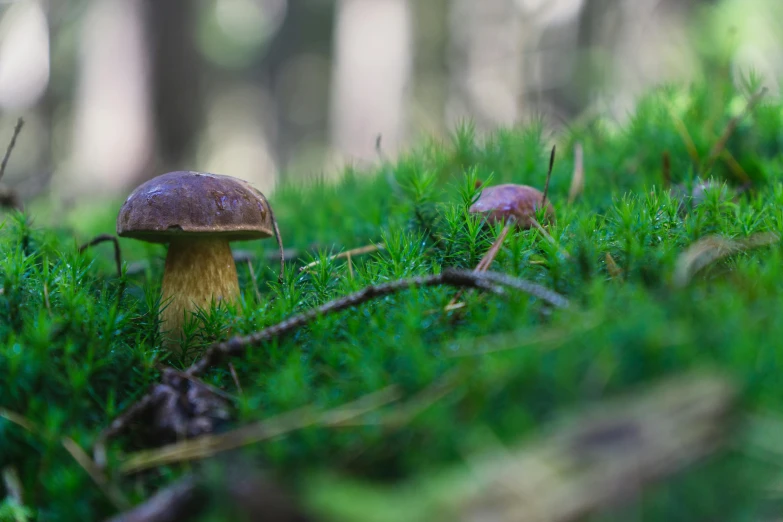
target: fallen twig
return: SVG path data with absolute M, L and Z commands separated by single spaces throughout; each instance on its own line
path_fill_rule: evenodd
M 247 336 L 236 336 L 226 341 L 213 344 L 205 353 L 203 357 L 188 368 L 184 373 L 169 369 L 164 370 L 162 382 L 152 386 L 149 392 L 112 422 L 99 436 L 94 447 L 95 460 L 101 468 L 106 464 L 106 442 L 123 431 L 138 418 L 151 414 L 154 421 L 146 423 L 168 431 L 180 438 L 188 438 L 211 431 L 214 424 L 225 418 L 226 412 L 223 400 L 195 378 L 227 357 L 241 355 L 251 346 L 278 338 L 295 330 L 326 314 L 333 313 L 353 307 L 378 297 L 383 297 L 411 288 L 444 285 L 479 289 L 496 293 L 503 293 L 503 287 L 511 288 L 537 297 L 556 307 L 565 307 L 569 305 L 567 298 L 542 286 L 502 274 L 490 272 L 478 273 L 455 270 L 446 270 L 441 274 L 401 280 L 380 285 L 371 285 L 362 290 L 327 303 L 319 307 Z
M 7 493 L 7 497 L 13 500 L 17 505 L 22 506 L 24 505 L 24 498 L 21 481 L 19 477 L 18 472 L 13 466 L 8 466 L 2 470 L 2 483 Z
M 532 224 L 545 239 L 551 244 L 556 247 L 561 254 L 567 259 L 571 257 L 568 251 L 565 250 L 546 230 L 534 217 L 531 217 L 530 220 Z
M 545 185 L 541 202 L 541 207 L 546 207 L 546 203 L 550 182 L 553 167 L 555 156 L 556 149 L 556 145 L 553 145 L 550 155 L 549 167 L 548 170 Z
M 114 255 L 116 268 L 118 277 L 122 277 L 122 258 L 120 245 L 117 237 L 111 234 L 101 234 L 86 243 L 81 245 L 78 250 L 82 254 L 87 248 L 102 243 L 110 241 L 114 244 Z
M 606 252 L 605 258 L 606 266 L 610 276 L 614 279 L 622 279 L 623 275 L 623 272 L 609 252 Z
M 14 129 L 13 134 L 6 151 L 1 164 L 0 165 L 0 180 L 2 180 L 11 154 L 16 144 L 17 139 L 24 125 L 24 120 L 21 118 L 19 118 Z
M 62 441 L 63 446 L 73 458 L 85 471 L 92 479 L 97 486 L 118 510 L 129 508 L 131 504 L 117 487 L 111 484 L 100 468 L 96 464 L 84 451 L 80 446 L 70 438 L 66 437 Z
M 130 505 L 128 501 L 117 487 L 113 485 L 103 473 L 100 468 L 83 450 L 78 444 L 70 438 L 66 437 L 61 440 L 62 446 L 93 480 L 98 487 L 117 509 L 127 509 Z M 29 432 L 40 436 L 41 432 L 41 428 L 33 422 L 19 414 L 0 408 L 0 418 L 3 418 L 19 426 Z M 18 496 L 21 500 L 21 491 Z
M 675 285 L 681 287 L 687 284 L 696 273 L 717 260 L 724 258 L 739 252 L 770 245 L 779 241 L 781 237 L 776 233 L 772 232 L 756 233 L 745 240 L 733 240 L 715 235 L 705 237 L 693 244 L 680 255 L 677 262 L 674 278 Z
M 730 119 L 724 131 L 714 145 L 700 172 L 708 172 L 725 147 L 728 140 L 734 132 L 740 121 L 746 117 L 750 113 L 753 108 L 767 92 L 766 86 L 756 93 L 749 99 L 745 108 L 742 113 Z M 741 181 L 746 182 L 750 181 L 748 178 Z
M 229 369 L 232 376 L 232 378 L 240 396 L 243 395 L 243 391 L 240 382 L 235 368 L 233 364 L 234 363 L 229 363 Z
M 537 297 L 556 307 L 565 307 L 569 303 L 564 297 L 542 286 L 502 274 L 489 272 L 481 273 L 457 270 L 445 270 L 441 274 L 401 280 L 379 285 L 372 285 L 347 296 L 329 302 L 315 309 L 290 318 L 276 325 L 246 336 L 236 336 L 224 342 L 216 343 L 209 348 L 201 359 L 186 370 L 186 374 L 193 376 L 201 374 L 227 356 L 234 356 L 244 352 L 249 346 L 256 345 L 284 335 L 311 322 L 318 317 L 353 307 L 373 299 L 396 293 L 414 287 L 438 286 L 443 285 L 458 287 L 479 289 L 496 293 L 500 291 L 497 285 L 510 287 Z
M 17 425 L 30 432 L 36 431 L 36 426 L 29 420 L 22 415 L 19 414 L 6 409 L 0 408 L 0 418 L 3 418 Z
M 464 375 L 463 367 L 452 370 L 429 385 L 400 406 L 372 421 L 363 420 L 357 416 L 352 419 L 346 419 L 338 425 L 342 426 L 359 426 L 376 425 L 383 426 L 389 429 L 397 429 L 409 422 L 418 415 L 454 391 Z
M 265 195 L 259 192 L 259 193 L 266 203 L 269 210 L 271 219 L 273 226 L 273 231 L 279 247 L 280 267 L 280 271 L 278 277 L 278 281 L 281 285 L 284 280 L 285 258 L 285 253 L 281 236 L 276 218 L 271 205 Z
M 662 184 L 665 189 L 669 189 L 671 186 L 671 167 L 670 154 L 668 150 L 665 150 L 662 155 Z
M 581 195 L 584 189 L 585 181 L 584 177 L 583 148 L 582 143 L 576 143 L 574 150 L 574 168 L 569 192 L 568 203 L 571 204 Z
M 0 186 L 0 206 L 21 210 L 22 206 L 19 196 L 15 190 L 5 186 Z M 15 147 L 17 139 L 24 125 L 24 120 L 19 118 L 15 126 L 14 131 L 0 166 L 0 179 L 1 181 L 5 173 L 8 162 L 12 152 Z
M 174 463 L 207 458 L 216 454 L 263 441 L 314 425 L 337 426 L 399 399 L 401 393 L 393 386 L 365 396 L 336 408 L 322 412 L 316 412 L 309 406 L 227 432 L 216 435 L 205 435 L 197 438 L 176 443 L 152 450 L 141 451 L 128 457 L 120 466 L 121 472 L 127 474 L 135 473 L 146 469 Z
M 361 247 L 359 247 L 333 255 L 327 258 L 326 261 L 329 261 L 337 259 L 348 258 L 350 263 L 350 257 L 385 249 L 385 246 L 381 244 L 374 244 Z M 323 260 L 316 260 L 306 265 L 299 268 L 300 272 L 308 270 L 318 265 Z
M 510 230 L 514 220 L 512 219 L 506 223 L 496 239 L 474 269 L 474 272 L 486 272 L 489 268 L 496 257 L 498 252 Z M 451 311 L 463 307 L 464 304 L 458 302 L 464 292 L 465 288 L 460 288 L 454 297 L 450 301 L 444 309 L 444 311 Z

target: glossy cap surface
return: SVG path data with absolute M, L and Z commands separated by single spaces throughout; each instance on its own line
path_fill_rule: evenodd
M 536 209 L 541 208 L 543 197 L 542 192 L 530 186 L 513 184 L 503 184 L 484 188 L 479 198 L 470 208 L 470 212 L 484 214 L 488 222 L 493 223 L 500 222 L 504 224 L 514 217 L 519 228 L 526 229 L 532 226 L 531 218 L 535 218 Z M 546 205 L 546 218 L 554 223 L 555 217 L 554 209 L 547 198 Z
M 210 237 L 218 236 L 230 241 L 266 238 L 271 237 L 273 233 L 270 209 L 262 193 L 243 180 L 227 176 L 189 171 L 175 171 L 158 176 L 137 187 L 128 197 L 119 211 L 117 222 L 117 232 L 119 236 L 160 243 L 167 242 L 173 237 L 191 236 Z

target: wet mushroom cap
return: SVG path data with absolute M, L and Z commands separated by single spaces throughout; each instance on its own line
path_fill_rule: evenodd
M 177 171 L 158 176 L 140 185 L 128 196 L 119 213 L 117 221 L 117 232 L 119 236 L 157 243 L 164 243 L 181 236 L 196 237 L 218 236 L 229 241 L 269 238 L 273 235 L 271 216 L 266 200 L 260 192 L 245 181 L 227 176 L 189 171 Z
M 515 219 L 519 228 L 526 229 L 532 226 L 531 218 L 535 218 L 536 210 L 542 206 L 543 193 L 531 186 L 512 184 L 503 184 L 484 188 L 479 198 L 470 208 L 470 212 L 484 214 L 488 222 L 493 224 L 498 222 L 505 223 L 511 218 Z M 556 221 L 554 209 L 548 198 L 546 204 L 546 218 L 552 222 Z

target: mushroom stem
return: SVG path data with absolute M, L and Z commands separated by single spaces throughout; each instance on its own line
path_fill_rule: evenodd
M 236 268 L 228 240 L 211 237 L 189 238 L 172 238 L 169 244 L 162 284 L 162 295 L 160 315 L 161 323 L 160 332 L 174 341 L 180 340 L 186 323 L 199 308 L 208 310 L 212 302 L 233 301 L 239 296 L 239 286 Z

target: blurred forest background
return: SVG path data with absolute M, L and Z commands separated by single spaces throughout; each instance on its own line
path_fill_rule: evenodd
M 783 1 L 771 0 L 0 0 L 0 147 L 9 140 L 17 117 L 24 117 L 26 124 L 3 181 L 28 201 L 35 198 L 63 208 L 79 203 L 125 196 L 137 183 L 169 170 L 192 169 L 232 175 L 249 180 L 268 193 L 281 181 L 338 175 L 344 164 L 367 165 L 379 161 L 378 136 L 383 156 L 391 158 L 426 136 L 446 137 L 460 121 L 472 120 L 479 132 L 541 118 L 553 129 L 600 114 L 623 122 L 638 93 L 661 82 L 707 81 L 719 66 L 735 75 L 762 74 L 772 96 L 778 96 L 783 59 Z

